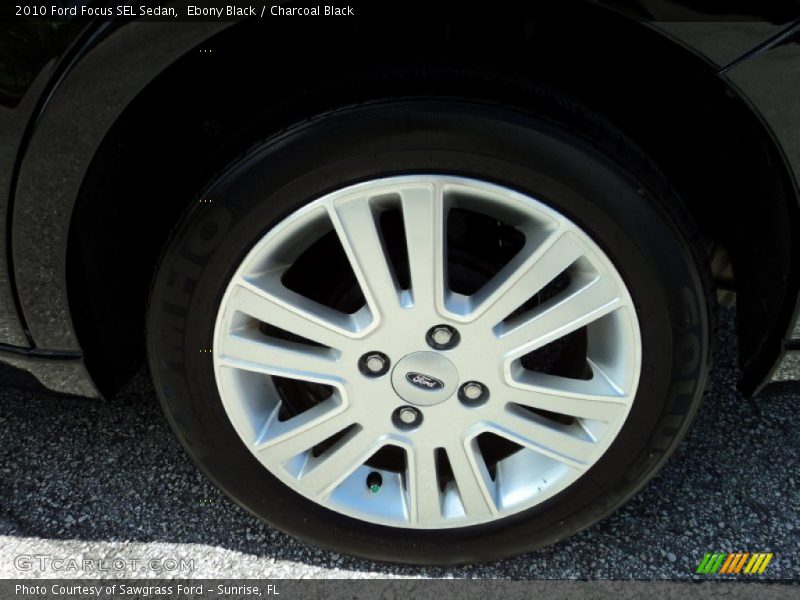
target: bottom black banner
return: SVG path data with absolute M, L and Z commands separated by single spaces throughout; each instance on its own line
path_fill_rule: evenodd
M 723 597 L 727 599 L 738 598 L 782 599 L 800 597 L 800 586 L 795 582 L 763 582 L 759 583 L 695 581 L 499 581 L 379 579 L 358 580 L 56 580 L 0 580 L 0 599 L 19 598 L 65 600 L 77 600 L 121 598 L 162 600 L 173 599 L 245 600 L 273 597 L 282 598 L 323 599 L 428 598 L 437 600 L 453 597 L 466 600 L 499 597 L 506 599 L 527 599 L 540 595 L 552 599 L 569 599 L 583 597 L 605 599 L 658 597 L 684 600 L 687 596 L 707 598 Z

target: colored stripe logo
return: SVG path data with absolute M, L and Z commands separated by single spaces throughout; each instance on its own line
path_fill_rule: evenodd
M 696 574 L 763 574 L 773 557 L 774 553 L 748 553 L 740 552 L 738 553 L 706 553 L 703 559 L 696 569 Z

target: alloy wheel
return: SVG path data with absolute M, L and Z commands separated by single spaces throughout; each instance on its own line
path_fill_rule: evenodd
M 326 508 L 364 521 L 391 526 L 428 529 L 461 527 L 493 521 L 533 507 L 570 486 L 598 461 L 622 429 L 636 393 L 642 359 L 639 325 L 631 297 L 616 267 L 584 230 L 567 217 L 526 194 L 484 181 L 444 175 L 406 175 L 372 180 L 345 187 L 314 200 L 270 229 L 247 254 L 227 287 L 217 315 L 214 338 L 215 377 L 224 408 L 240 438 L 262 465 L 290 488 Z M 323 239 L 343 257 L 341 275 L 308 259 Z M 498 239 L 473 240 L 469 222 L 476 219 Z

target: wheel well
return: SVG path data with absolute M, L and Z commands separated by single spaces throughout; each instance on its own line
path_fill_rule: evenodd
M 730 259 L 737 295 L 743 386 L 753 390 L 778 354 L 797 288 L 793 266 L 797 206 L 781 157 L 757 116 L 708 64 L 648 28 L 593 5 L 576 0 L 545 8 L 520 8 L 520 14 L 499 14 L 489 19 L 470 19 L 444 2 L 423 22 L 404 23 L 394 15 L 391 27 L 361 27 L 360 21 L 294 20 L 266 35 L 264 23 L 242 22 L 181 58 L 147 87 L 125 111 L 97 151 L 78 198 L 71 227 L 67 261 L 70 304 L 88 368 L 106 395 L 127 379 L 144 358 L 144 317 L 150 284 L 160 252 L 179 217 L 213 174 L 270 132 L 338 106 L 391 93 L 459 95 L 525 106 L 524 88 L 497 82 L 532 80 L 568 94 L 617 125 L 659 165 L 686 202 L 702 232 Z M 724 269 L 718 269 L 722 288 L 729 284 Z M 399 34 L 414 31 L 412 43 Z M 753 228 L 756 201 L 758 226 Z

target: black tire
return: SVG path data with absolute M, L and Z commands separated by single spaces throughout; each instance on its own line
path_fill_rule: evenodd
M 554 543 L 599 520 L 635 494 L 666 460 L 686 431 L 701 400 L 710 365 L 712 325 L 710 282 L 701 242 L 678 198 L 652 164 L 623 136 L 601 120 L 559 98 L 538 93 L 524 112 L 496 105 L 441 99 L 397 99 L 342 108 L 302 123 L 264 141 L 213 180 L 178 225 L 166 249 L 153 285 L 148 321 L 149 360 L 154 381 L 167 416 L 184 447 L 208 476 L 236 502 L 281 530 L 313 544 L 372 559 L 423 564 L 447 564 L 493 560 Z M 372 177 L 407 173 L 444 173 L 479 178 L 517 189 L 548 203 L 587 231 L 615 263 L 635 301 L 642 335 L 643 361 L 639 390 L 623 430 L 602 458 L 573 485 L 539 506 L 492 523 L 454 530 L 414 531 L 365 523 L 323 508 L 283 485 L 254 458 L 231 426 L 217 392 L 210 349 L 217 308 L 230 277 L 253 244 L 286 215 L 324 193 Z

